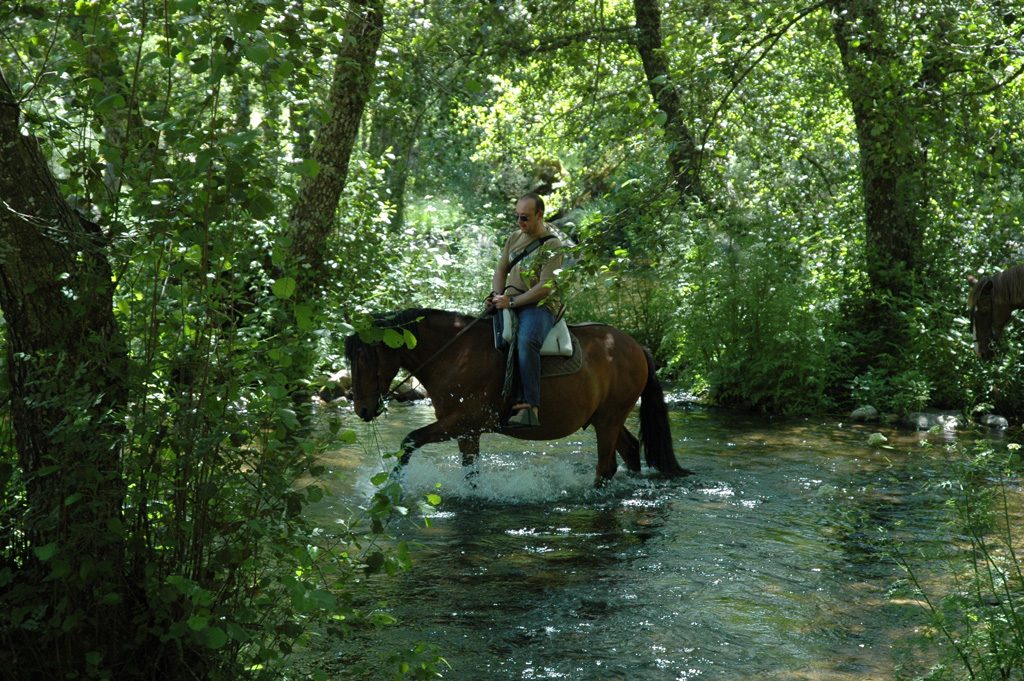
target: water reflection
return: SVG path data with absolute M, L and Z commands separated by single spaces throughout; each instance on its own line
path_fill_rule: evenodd
M 409 496 L 437 492 L 445 499 L 426 528 L 412 521 L 397 529 L 401 537 L 415 543 L 412 573 L 369 581 L 366 602 L 384 601 L 401 626 L 328 643 L 319 653 L 321 669 L 341 679 L 381 679 L 378 658 L 422 640 L 430 643 L 453 664 L 450 679 L 889 679 L 897 668 L 922 671 L 930 664 L 908 640 L 924 616 L 916 602 L 890 600 L 886 593 L 901 574 L 880 545 L 881 528 L 915 550 L 948 544 L 941 530 L 946 499 L 940 482 L 947 467 L 942 448 L 922 448 L 926 435 L 886 431 L 887 447 L 869 446 L 867 428 L 813 422 L 775 423 L 705 410 L 681 410 L 672 414 L 680 463 L 698 473 L 680 482 L 619 473 L 605 489 L 593 490 L 594 442 L 589 432 L 551 443 L 525 443 L 497 436 L 485 436 L 474 484 L 467 483 L 455 444 L 430 446 L 415 455 L 404 480 Z M 343 506 L 362 504 L 371 492 L 367 480 L 377 468 L 376 454 L 354 455 L 351 450 L 337 453 L 326 463 L 350 473 L 332 498 L 313 510 L 326 526 Z M 397 443 L 407 431 L 432 419 L 426 406 L 404 405 L 394 408 L 378 434 L 384 443 Z

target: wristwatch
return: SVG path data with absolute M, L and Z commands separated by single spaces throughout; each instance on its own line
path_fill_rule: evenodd
M 509 300 L 509 306 L 510 308 L 515 307 L 515 297 L 510 295 Z

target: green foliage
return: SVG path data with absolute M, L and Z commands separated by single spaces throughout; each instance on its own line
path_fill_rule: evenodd
M 568 310 L 569 321 L 603 321 L 622 328 L 651 350 L 657 358 L 664 359 L 669 351 L 672 326 L 680 304 L 678 294 L 673 285 L 672 262 L 670 256 L 681 250 L 689 238 L 682 236 L 670 249 L 660 235 L 673 232 L 675 225 L 670 206 L 651 203 L 644 205 L 650 195 L 632 184 L 587 211 L 576 211 L 571 227 L 579 243 L 570 250 L 567 266 L 559 277 Z M 643 209 L 642 219 L 635 222 L 621 217 Z
M 962 539 L 948 563 L 954 575 L 954 588 L 946 594 L 935 594 L 921 577 L 917 557 L 903 554 L 897 545 L 893 547 L 895 558 L 908 575 L 906 594 L 923 602 L 930 616 L 929 628 L 923 634 L 944 644 L 946 654 L 926 678 L 937 680 L 965 678 L 985 680 L 1016 678 L 1024 667 L 1024 618 L 1020 615 L 1024 602 L 1024 572 L 1017 552 L 1019 545 L 1015 484 L 1020 464 L 1019 445 L 1011 444 L 1004 449 L 984 443 L 970 451 L 957 446 L 949 448 L 955 464 L 950 530 Z
M 678 283 L 687 290 L 685 311 L 678 319 L 682 342 L 676 360 L 691 362 L 686 369 L 709 386 L 711 398 L 721 403 L 772 412 L 799 413 L 821 408 L 830 370 L 826 350 L 829 346 L 828 317 L 821 314 L 818 297 L 804 263 L 796 235 L 790 236 L 782 225 L 760 225 L 756 228 L 732 215 L 719 222 L 705 221 L 704 238 L 694 245 L 684 280 Z
M 411 679 L 419 681 L 425 681 L 432 679 L 444 678 L 446 669 L 450 669 L 448 662 L 438 655 L 435 647 L 419 644 L 414 649 L 396 654 L 389 659 L 389 665 L 396 670 L 393 677 L 396 681 Z
M 123 444 L 122 473 L 127 492 L 121 522 L 109 530 L 124 542 L 124 567 L 104 561 L 70 561 L 78 541 L 94 547 L 97 541 L 70 529 L 68 543 L 37 546 L 26 540 L 10 542 L 0 561 L 4 608 L 0 628 L 15 678 L 57 677 L 81 668 L 87 678 L 107 678 L 129 660 L 138 677 L 187 678 L 276 678 L 289 653 L 309 639 L 314 621 L 337 635 L 373 616 L 352 607 L 348 586 L 358 575 L 409 569 L 408 553 L 402 546 L 394 553 L 381 547 L 390 519 L 406 515 L 398 485 L 383 477 L 370 507 L 327 537 L 304 518 L 302 510 L 323 497 L 317 454 L 334 441 L 354 438 L 334 416 L 320 430 L 310 431 L 287 390 L 283 374 L 260 364 L 261 357 L 286 357 L 286 351 L 258 338 L 259 321 L 268 302 L 225 329 L 223 322 L 239 301 L 235 296 L 205 297 L 184 285 L 162 287 L 166 297 L 155 299 L 132 295 L 122 306 L 126 329 L 137 323 L 133 399 Z M 41 607 L 55 580 L 77 579 L 67 566 L 81 563 L 81 579 L 95 578 L 95 570 L 125 570 L 132 601 L 117 593 L 99 597 L 111 610 L 82 612 L 74 602 L 60 601 L 52 611 Z M 80 626 L 99 626 L 104 616 L 133 622 L 132 636 L 114 636 L 107 650 L 90 651 L 84 667 L 81 660 L 26 655 L 28 650 L 60 650 L 60 639 Z M 5 478 L 2 526 L 17 528 L 26 508 L 17 475 Z M 63 382 L 46 383 L 64 408 L 87 418 L 93 397 L 86 392 L 70 394 Z M 58 433 L 69 446 L 82 436 L 70 422 Z M 8 437 L 2 460 L 13 474 L 14 450 Z M 95 503 L 70 495 L 64 506 Z M 83 489 L 85 471 L 75 471 L 78 489 Z M 162 281 L 168 274 L 152 272 Z
M 409 569 L 408 551 L 385 542 L 389 520 L 407 514 L 396 484 L 381 480 L 373 504 L 328 537 L 305 518 L 303 509 L 324 496 L 318 454 L 335 441 L 353 437 L 336 418 L 321 418 L 322 428 L 312 427 L 309 401 L 294 391 L 290 368 L 305 365 L 310 350 L 274 333 L 284 326 L 309 335 L 341 317 L 294 298 L 297 273 L 287 269 L 282 225 L 300 177 L 318 170 L 301 158 L 292 162 L 318 114 L 305 98 L 324 87 L 320 57 L 344 28 L 344 12 L 275 1 L 241 9 L 182 2 L 155 8 L 129 3 L 77 3 L 68 19 L 56 3 L 15 9 L 0 63 L 24 100 L 22 105 L 65 192 L 74 195 L 77 208 L 104 228 L 117 284 L 113 307 L 128 347 L 126 413 L 96 415 L 88 375 L 74 378 L 60 356 L 35 359 L 52 373 L 37 389 L 39 409 L 52 403 L 73 416 L 51 435 L 63 448 L 96 446 L 88 437 L 108 418 L 111 458 L 92 469 L 64 470 L 59 461 L 34 473 L 54 481 L 69 517 L 83 517 L 82 524 L 68 523 L 59 542 L 35 543 L 25 472 L 8 431 L 0 446 L 0 525 L 9 539 L 0 550 L 0 657 L 7 678 L 278 678 L 291 652 L 308 641 L 316 624 L 336 636 L 379 619 L 352 606 L 351 584 L 361 575 Z M 339 263 L 351 267 L 323 306 L 366 299 L 379 258 L 364 257 L 359 249 L 383 244 L 387 207 L 379 197 L 380 166 L 358 163 L 342 216 L 361 226 L 353 242 L 341 241 Z M 111 482 L 120 507 L 119 521 L 97 531 L 86 522 Z M 68 656 L 80 631 L 94 641 L 96 631 L 108 632 L 94 648 Z M 88 594 L 89 585 L 102 572 L 124 590 Z M 51 593 L 61 583 L 89 596 L 82 602 Z M 109 553 L 90 555 L 96 546 L 110 546 Z
M 116 424 L 117 477 L 123 486 L 122 524 L 101 533 L 120 542 L 127 593 L 98 594 L 136 631 L 110 652 L 90 651 L 75 669 L 99 679 L 124 662 L 165 664 L 170 676 L 271 677 L 319 618 L 332 633 L 373 617 L 351 606 L 351 575 L 407 568 L 407 553 L 384 550 L 387 519 L 408 512 L 385 475 L 366 514 L 328 539 L 306 523 L 301 509 L 320 498 L 316 453 L 348 432 L 336 421 L 315 429 L 295 373 L 338 369 L 343 339 L 368 313 L 420 305 L 479 312 L 516 196 L 538 188 L 576 246 L 561 278 L 571 321 L 611 321 L 650 346 L 669 372 L 718 403 L 795 414 L 863 401 L 894 413 L 938 405 L 1024 414 L 1024 345 L 1012 323 L 1000 362 L 985 366 L 973 357 L 963 312 L 964 270 L 992 272 L 1024 258 L 1020 132 L 1024 119 L 1017 18 L 981 4 L 952 0 L 904 12 L 879 2 L 878 29 L 887 59 L 872 76 L 887 107 L 870 130 L 858 130 L 830 12 L 782 2 L 757 7 L 726 0 L 667 7 L 662 29 L 669 75 L 653 85 L 673 87 L 700 151 L 705 204 L 680 205 L 665 164 L 673 143 L 655 106 L 633 41 L 635 20 L 630 3 L 388 3 L 377 74 L 332 237 L 323 245 L 329 277 L 316 301 L 296 299 L 302 272 L 289 269 L 286 220 L 301 180 L 324 172 L 307 154 L 317 129 L 332 114 L 322 106 L 350 8 L 279 0 L 237 6 L 185 0 L 162 5 L 104 0 L 68 4 L 43 0 L 5 8 L 0 61 L 65 195 L 104 230 L 117 287 L 113 303 L 128 349 L 126 414 L 95 413 L 95 397 L 57 356 L 39 401 L 76 413 L 56 434 L 70 448 L 104 418 Z M 34 543 L 26 486 L 52 482 L 27 479 L 6 419 L 0 438 L 0 586 L 7 636 L 52 637 L 96 625 L 102 617 L 67 601 L 48 611 L 44 591 L 68 577 L 78 541 Z M 926 160 L 921 219 L 913 286 L 899 299 L 873 289 L 861 153 L 866 132 L 884 149 L 913 150 Z M 431 650 L 418 649 L 394 658 L 400 674 L 427 679 L 439 668 Z M 92 493 L 58 487 L 66 516 L 87 518 Z M 85 490 L 102 489 L 104 471 L 62 471 L 56 463 L 38 476 L 82 476 Z M 90 570 L 116 569 L 95 559 L 74 580 L 87 585 Z
M 931 403 L 932 391 L 928 380 L 920 371 L 912 370 L 893 374 L 875 369 L 871 369 L 854 378 L 851 387 L 851 396 L 854 404 L 860 406 L 870 405 L 881 411 L 903 415 L 907 413 L 922 410 Z
M 1004 341 L 1002 353 L 991 363 L 985 363 L 970 354 L 967 364 L 968 371 L 962 375 L 959 384 L 962 388 L 962 394 L 967 406 L 986 405 L 996 413 L 1019 419 L 1024 412 L 1024 367 L 1024 349 L 1021 344 L 1020 329 L 1013 327 L 1018 322 L 1012 322 L 1007 330 L 1007 337 Z

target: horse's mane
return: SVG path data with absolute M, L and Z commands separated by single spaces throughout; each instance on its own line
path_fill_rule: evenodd
M 992 276 L 980 278 L 976 285 L 972 287 L 968 299 L 968 306 L 973 307 L 982 293 L 991 282 L 993 301 L 997 303 L 1004 303 L 1016 306 L 1024 306 L 1024 265 L 1018 265 L 997 273 Z
M 471 322 L 473 318 L 458 312 L 428 308 L 409 308 L 404 310 L 394 312 L 380 313 L 373 315 L 374 325 L 380 328 L 389 328 L 408 329 L 423 319 L 432 319 L 440 317 L 459 319 Z
M 428 308 L 409 308 L 404 310 L 372 314 L 373 325 L 378 328 L 388 328 L 400 330 L 412 330 L 421 320 L 432 320 L 440 318 L 445 318 L 453 321 L 461 321 L 464 326 L 473 321 L 473 317 L 458 312 Z M 345 346 L 347 355 L 351 356 L 351 350 L 358 345 L 365 344 L 360 338 L 358 334 L 352 334 L 346 338 Z

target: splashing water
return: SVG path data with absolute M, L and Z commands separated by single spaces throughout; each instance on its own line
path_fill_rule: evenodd
M 414 454 L 401 479 L 407 499 L 440 494 L 441 506 L 419 508 L 431 523 L 409 522 L 396 531 L 415 546 L 411 573 L 366 582 L 366 603 L 384 602 L 399 625 L 322 644 L 317 667 L 346 679 L 383 679 L 381 658 L 426 641 L 453 665 L 444 678 L 472 681 L 483 679 L 890 679 L 898 668 L 923 672 L 933 660 L 912 642 L 926 618 L 918 604 L 891 600 L 886 593 L 902 575 L 877 541 L 880 529 L 896 535 L 909 549 L 945 547 L 943 481 L 949 468 L 940 449 L 922 449 L 919 435 L 886 431 L 889 450 L 868 443 L 869 431 L 834 424 L 772 423 L 707 411 L 672 412 L 677 455 L 697 476 L 673 482 L 649 472 L 631 476 L 622 469 L 606 487 L 594 490 L 595 445 L 587 430 L 561 441 L 533 443 L 487 435 L 469 477 L 454 443 L 431 445 Z M 428 407 L 409 405 L 392 411 L 378 435 L 383 443 L 398 443 L 405 432 L 432 420 Z M 338 487 L 336 499 L 312 510 L 326 525 L 340 506 L 365 504 L 373 486 L 359 482 Z M 328 464 L 350 471 L 349 480 L 366 480 L 381 468 L 375 455 L 340 452 Z

